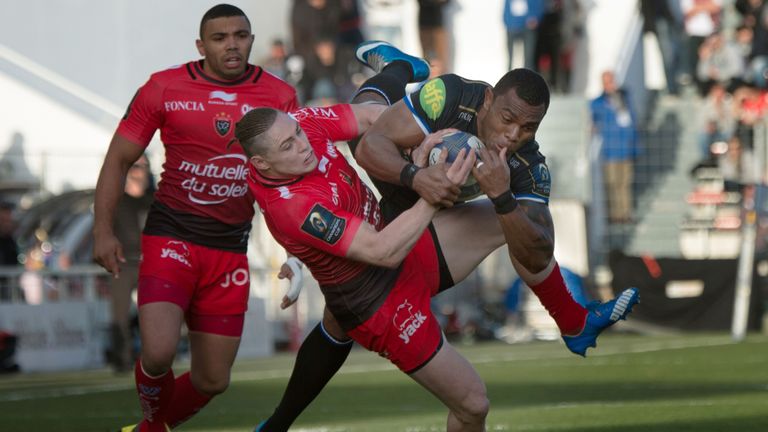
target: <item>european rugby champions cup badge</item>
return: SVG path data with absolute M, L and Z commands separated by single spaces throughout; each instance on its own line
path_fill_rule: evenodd
M 229 133 L 232 127 L 232 117 L 228 114 L 224 112 L 221 112 L 214 116 L 213 120 L 214 124 L 214 128 L 216 132 L 219 136 L 224 137 Z

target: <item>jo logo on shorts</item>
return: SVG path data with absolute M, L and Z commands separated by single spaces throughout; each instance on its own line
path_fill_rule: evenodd
M 223 288 L 227 288 L 233 285 L 238 286 L 242 286 L 246 285 L 249 281 L 249 274 L 246 269 L 240 268 L 226 274 L 225 281 L 220 286 Z

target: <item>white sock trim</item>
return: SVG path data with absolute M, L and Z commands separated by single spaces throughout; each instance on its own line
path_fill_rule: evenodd
M 146 372 L 140 359 L 139 361 L 139 365 L 142 372 L 145 376 L 151 379 L 158 379 L 163 377 L 169 373 L 170 369 L 164 373 L 161 374 L 157 376 L 153 376 Z
M 340 341 L 335 338 L 331 335 L 329 333 L 326 329 L 321 320 L 320 325 L 320 329 L 325 338 L 331 342 L 336 345 L 341 345 L 339 346 L 347 345 L 353 343 L 353 342 L 352 338 L 346 341 Z

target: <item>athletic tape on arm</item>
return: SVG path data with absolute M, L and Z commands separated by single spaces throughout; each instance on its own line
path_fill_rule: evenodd
M 303 274 L 302 270 L 303 264 L 298 258 L 294 257 L 289 257 L 286 261 L 286 263 L 289 267 L 293 273 L 293 275 L 290 280 L 290 286 L 288 290 L 285 295 L 292 301 L 295 301 L 298 297 L 302 289 L 303 285 Z

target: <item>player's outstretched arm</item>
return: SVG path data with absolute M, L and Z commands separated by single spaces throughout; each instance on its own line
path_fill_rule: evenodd
M 400 184 L 400 173 L 407 162 L 401 155 L 401 150 L 407 150 L 416 146 L 424 139 L 424 134 L 412 118 L 410 112 L 405 104 L 401 101 L 388 108 L 378 119 L 363 136 L 356 150 L 355 157 L 358 163 L 372 176 L 389 183 Z
M 426 137 L 413 118 L 405 103 L 401 101 L 386 110 L 363 137 L 358 145 L 355 156 L 358 163 L 373 177 L 392 184 L 401 184 L 411 188 L 431 204 L 450 207 L 458 197 L 460 189 L 445 176 L 444 167 L 435 166 L 418 169 L 403 158 L 400 152 L 438 142 L 442 131 Z
M 113 231 L 114 215 L 117 204 L 123 193 L 126 176 L 130 167 L 142 154 L 145 148 L 124 138 L 116 133 L 113 137 L 98 178 L 95 195 L 94 210 L 94 260 L 117 278 L 120 270 L 119 264 L 125 261 L 122 250 L 122 246 L 115 236 Z
M 430 204 L 422 198 L 412 207 L 401 214 L 380 231 L 376 231 L 374 227 L 368 224 L 362 224 L 358 230 L 347 252 L 347 257 L 370 264 L 392 268 L 397 267 L 410 251 L 426 228 L 439 208 Z M 446 177 L 455 185 L 463 184 L 466 180 L 476 159 L 475 154 L 462 150 L 453 163 L 445 171 Z M 444 150 L 441 154 L 441 166 L 445 167 L 444 162 L 448 152 Z
M 350 104 L 350 107 L 356 119 L 358 127 L 358 134 L 361 135 L 367 132 L 374 123 L 387 108 L 387 105 L 380 103 L 367 103 L 363 104 Z

